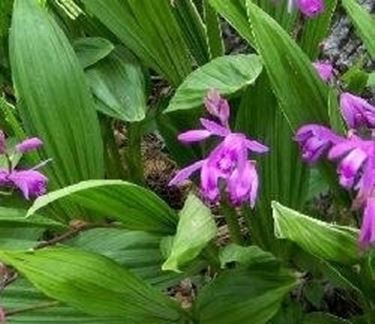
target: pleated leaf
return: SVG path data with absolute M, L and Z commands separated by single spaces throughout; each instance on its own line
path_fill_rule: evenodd
M 98 37 L 84 37 L 86 38 L 81 38 L 74 41 L 73 45 L 77 56 L 83 68 L 86 68 L 96 63 L 105 57 L 114 49 L 114 45 L 109 41 L 104 38 Z
M 294 242 L 307 252 L 325 260 L 343 263 L 353 263 L 359 260 L 360 254 L 357 239 L 358 231 L 352 228 L 331 224 L 302 214 L 294 210 L 288 208 L 276 202 L 272 202 L 273 216 L 275 223 L 275 236 L 282 239 L 287 239 Z
M 193 260 L 211 240 L 215 238 L 217 231 L 217 227 L 209 208 L 203 204 L 203 202 L 195 196 L 191 194 L 187 199 L 184 207 L 181 211 L 176 234 L 173 239 L 173 242 L 170 254 L 168 258 L 165 262 L 162 267 L 163 270 L 170 270 L 179 272 L 180 266 L 184 265 Z
M 178 320 L 181 316 L 178 305 L 167 297 L 157 291 L 133 274 L 108 258 L 95 254 L 72 248 L 47 248 L 33 252 L 16 252 L 0 251 L 0 260 L 12 266 L 28 279 L 35 287 L 49 297 L 70 305 L 87 314 L 98 316 L 121 316 L 125 322 L 172 322 Z
M 41 209 L 55 204 L 62 201 L 72 201 L 81 206 L 94 211 L 92 217 L 112 217 L 121 222 L 125 228 L 136 230 L 141 230 L 153 232 L 169 234 L 174 233 L 177 221 L 175 213 L 167 204 L 151 191 L 136 185 L 119 180 L 89 180 L 50 193 L 37 199 L 27 213 L 29 217 Z
M 215 89 L 219 91 L 222 95 L 231 94 L 254 82 L 262 70 L 262 63 L 257 55 L 241 55 L 223 56 L 215 59 L 191 73 L 184 81 L 177 90 L 165 112 L 170 112 L 178 110 L 184 110 L 199 107 L 203 102 L 208 90 Z
M 248 13 L 252 30 L 253 30 L 257 46 L 257 51 L 261 56 L 264 65 L 269 77 L 271 85 L 283 111 L 292 127 L 298 127 L 301 123 L 317 121 L 324 122 L 328 121 L 327 107 L 328 97 L 328 88 L 320 79 L 313 67 L 310 60 L 307 56 L 282 27 L 273 19 L 251 1 L 247 0 Z
M 10 53 L 13 77 L 22 118 L 24 124 L 27 128 L 29 134 L 40 137 L 44 142 L 42 156 L 53 160 L 46 169 L 53 188 L 60 187 L 86 179 L 103 177 L 103 167 L 102 144 L 99 125 L 94 107 L 93 101 L 85 81 L 83 70 L 67 38 L 58 25 L 48 13 L 46 9 L 41 7 L 38 0 L 23 1 L 15 0 L 10 40 Z
M 91 252 L 100 254 L 112 259 L 150 284 L 160 289 L 165 289 L 178 282 L 182 276 L 171 272 L 162 271 L 161 266 L 164 260 L 164 258 L 160 251 L 160 247 L 162 236 L 139 231 L 131 231 L 123 229 L 113 228 L 97 228 L 82 232 L 78 235 L 64 244 Z
M 96 100 L 96 106 L 99 111 L 111 117 L 125 121 L 132 122 L 144 120 L 146 108 L 145 87 L 143 72 L 139 64 L 133 55 L 128 51 L 121 47 L 117 47 L 114 51 L 105 58 L 87 70 L 86 74 L 88 82 Z
M 15 282 L 8 286 L 6 288 L 2 293 L 2 306 L 8 315 L 6 317 L 7 323 L 13 324 L 24 323 L 48 323 L 52 324 L 57 323 L 95 323 L 118 324 L 123 323 L 123 318 L 120 316 L 92 316 L 84 313 L 72 307 L 47 297 L 35 289 L 26 279 L 17 279 Z
M 229 323 L 237 324 L 250 322 L 256 324 L 260 324 L 267 323 L 278 311 L 284 298 L 296 285 L 296 280 L 292 274 L 287 270 L 281 267 L 278 262 L 269 262 L 268 258 L 265 259 L 263 254 L 256 254 L 254 258 L 253 262 L 246 267 L 233 270 L 227 270 L 223 272 L 200 291 L 195 306 L 195 312 L 198 323 L 216 323 L 220 324 Z
M 301 47 L 311 60 L 315 60 L 318 56 L 320 51 L 320 43 L 326 38 L 328 33 L 330 29 L 332 18 L 337 4 L 337 0 L 327 0 L 323 3 L 325 4 L 325 9 L 323 13 L 313 19 L 306 19 L 303 24 L 303 29 L 300 44 Z
M 355 0 L 342 0 L 342 4 L 353 23 L 355 27 L 371 57 L 375 60 L 375 19 L 373 15 L 372 15 Z
M 191 64 L 188 51 L 181 31 L 172 12 L 170 0 L 82 0 L 88 12 L 96 17 L 111 31 L 148 66 L 152 68 L 165 77 L 176 87 L 186 76 L 191 70 Z
M 198 65 L 202 65 L 206 63 L 210 60 L 210 55 L 207 36 L 206 27 L 202 20 L 196 7 L 193 0 L 180 0 L 175 2 L 174 6 L 172 6 L 172 10 L 180 27 L 182 33 L 184 37 L 185 41 L 189 48 L 191 53 L 195 59 Z

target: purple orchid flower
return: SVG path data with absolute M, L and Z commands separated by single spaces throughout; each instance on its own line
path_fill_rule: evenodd
M 227 108 L 220 110 L 218 106 L 216 108 L 212 105 L 208 107 L 206 98 L 206 106 L 208 111 L 216 117 L 218 117 L 222 125 L 210 120 L 202 118 L 200 122 L 204 129 L 188 131 L 179 135 L 178 139 L 185 143 L 195 142 L 203 140 L 213 135 L 221 137 L 222 141 L 211 151 L 207 158 L 196 162 L 180 170 L 170 182 L 169 185 L 177 185 L 189 178 L 195 172 L 200 170 L 201 180 L 201 191 L 203 196 L 208 200 L 214 202 L 220 200 L 221 187 L 221 183 L 226 184 L 225 188 L 232 203 L 238 205 L 246 201 L 253 207 L 255 203 L 259 181 L 254 162 L 248 160 L 249 153 L 264 153 L 269 150 L 266 146 L 256 141 L 248 139 L 243 133 L 234 133 L 230 130 L 228 125 L 229 111 L 229 104 L 221 97 L 215 99 L 216 104 L 222 107 L 228 107 L 228 113 Z
M 32 197 L 37 197 L 46 193 L 46 189 L 48 180 L 44 175 L 37 171 L 32 169 L 28 170 L 12 170 L 10 173 L 8 170 L 2 169 L 0 172 L 0 185 L 7 186 L 11 186 L 20 189 L 24 197 L 28 200 Z
M 295 140 L 299 143 L 302 149 L 302 158 L 309 163 L 313 163 L 317 161 L 323 154 L 327 152 L 329 148 L 333 145 L 341 142 L 345 139 L 336 134 L 332 131 L 326 127 L 314 124 L 309 124 L 301 127 L 297 132 L 295 136 Z
M 37 197 L 46 193 L 48 179 L 43 174 L 35 170 L 44 165 L 46 161 L 31 169 L 27 170 L 19 170 L 15 169 L 9 156 L 6 149 L 4 133 L 0 130 L 0 154 L 4 154 L 6 156 L 8 163 L 8 169 L 0 169 L 0 186 L 11 187 L 18 188 L 23 194 L 24 198 L 28 200 L 32 197 Z M 34 137 L 25 140 L 16 146 L 16 151 L 20 153 L 25 153 L 38 148 L 44 143 L 38 138 Z
M 325 62 L 321 62 L 317 61 L 318 62 L 314 62 L 313 65 L 318 73 L 321 79 L 326 82 L 332 80 L 334 71 L 333 66 L 329 63 Z
M 340 97 L 340 104 L 343 116 L 346 122 L 350 128 L 358 128 L 364 126 L 371 128 L 375 128 L 375 107 L 362 98 L 351 94 L 347 92 L 343 92 Z
M 328 153 L 327 158 L 338 162 L 337 170 L 341 186 L 348 190 L 354 190 L 358 192 L 353 204 L 353 208 L 363 208 L 364 211 L 362 224 L 359 239 L 360 246 L 365 248 L 375 245 L 375 142 L 374 138 L 368 139 L 358 136 L 354 129 L 349 130 L 346 138 L 339 136 L 326 127 L 318 125 L 304 125 L 297 132 L 295 138 L 301 146 L 302 150 L 302 157 L 309 162 L 316 162 L 323 154 Z M 363 127 L 361 126 L 373 127 L 373 107 L 361 98 L 344 93 L 341 97 L 342 113 L 349 127 Z
M 314 17 L 322 13 L 325 9 L 324 2 L 323 0 L 296 0 L 296 4 L 298 8 L 302 13 L 303 14 L 308 17 Z
M 16 151 L 20 153 L 24 153 L 32 151 L 37 149 L 43 145 L 43 143 L 39 138 L 35 137 L 31 138 L 29 138 L 16 145 Z
M 224 126 L 228 127 L 228 122 L 230 114 L 230 108 L 228 103 L 225 99 L 221 97 L 219 92 L 218 91 L 213 89 L 209 91 L 205 99 L 205 104 L 206 108 L 211 115 L 217 117 Z

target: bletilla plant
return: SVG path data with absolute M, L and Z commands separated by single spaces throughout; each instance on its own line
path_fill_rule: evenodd
M 316 61 L 318 62 L 314 62 L 313 65 L 320 77 L 323 81 L 328 82 L 332 80 L 334 75 L 334 69 L 332 65 L 328 62 L 324 62 Z
M 361 208 L 364 210 L 362 223 L 359 240 L 360 245 L 365 248 L 375 244 L 375 141 L 374 137 L 375 115 L 375 107 L 362 98 L 353 95 L 349 93 L 342 93 L 340 99 L 341 112 L 349 128 L 346 137 L 339 136 L 331 130 L 323 126 L 312 124 L 306 125 L 300 128 L 297 133 L 295 138 L 299 143 L 302 149 L 302 156 L 304 160 L 311 163 L 316 162 L 321 156 L 325 155 L 330 160 L 340 161 L 337 169 L 340 185 L 349 190 L 357 191 L 357 195 L 353 202 L 353 208 Z
M 5 156 L 7 163 L 7 168 L 0 168 L 0 186 L 14 188 L 18 188 L 22 192 L 25 199 L 29 200 L 30 198 L 39 196 L 45 194 L 48 180 L 43 174 L 36 170 L 39 166 L 29 169 L 16 169 L 8 152 L 8 149 L 6 145 L 6 139 L 4 134 L 0 129 L 0 154 Z M 37 137 L 27 139 L 16 145 L 15 152 L 23 154 L 35 150 L 42 146 L 43 142 Z
M 249 154 L 254 153 L 264 153 L 269 150 L 266 146 L 254 140 L 248 139 L 244 134 L 232 132 L 229 126 L 230 109 L 227 101 L 221 97 L 217 91 L 211 90 L 207 95 L 205 101 L 205 105 L 208 112 L 220 122 L 203 118 L 199 119 L 203 129 L 186 131 L 177 137 L 181 142 L 186 143 L 199 142 L 211 136 L 217 136 L 222 140 L 210 153 L 206 158 L 196 162 L 179 171 L 174 178 L 170 181 L 170 185 L 177 185 L 189 178 L 195 171 L 201 170 L 200 176 L 201 180 L 200 186 L 202 195 L 209 201 L 214 202 L 220 200 L 223 187 L 227 194 L 231 203 L 235 205 L 240 205 L 245 202 L 249 203 L 251 207 L 254 207 L 257 195 L 259 181 L 255 161 L 249 159 Z

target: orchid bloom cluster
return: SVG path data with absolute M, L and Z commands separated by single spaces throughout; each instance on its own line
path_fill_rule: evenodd
M 31 169 L 21 170 L 15 169 L 13 165 L 6 146 L 6 141 L 4 133 L 0 130 L 0 155 L 4 155 L 8 163 L 8 168 L 0 168 L 0 186 L 14 188 L 18 188 L 22 192 L 24 197 L 28 200 L 32 197 L 36 197 L 45 194 L 48 180 L 42 173 L 36 171 L 36 167 Z M 38 138 L 35 137 L 24 140 L 15 147 L 15 152 L 23 154 L 35 150 L 42 146 L 43 142 Z
M 316 16 L 320 14 L 324 11 L 325 7 L 324 4 L 324 0 L 288 0 L 288 10 L 292 12 L 292 9 L 296 8 L 301 11 L 301 13 L 310 18 Z
M 304 160 L 311 163 L 316 162 L 322 155 L 326 155 L 329 160 L 339 161 L 337 170 L 341 186 L 348 190 L 354 190 L 358 192 L 353 204 L 354 208 L 363 208 L 364 212 L 363 217 L 359 240 L 360 245 L 364 248 L 375 245 L 375 141 L 374 137 L 375 123 L 375 107 L 364 99 L 353 95 L 349 93 L 343 93 L 340 98 L 341 112 L 348 126 L 349 130 L 346 137 L 339 136 L 331 130 L 321 125 L 310 124 L 302 127 L 298 130 L 295 138 L 299 143 L 302 149 L 302 156 Z M 371 132 L 371 136 L 365 136 Z
M 211 202 L 218 202 L 224 188 L 229 199 L 232 204 L 238 206 L 245 202 L 249 203 L 251 207 L 254 207 L 257 195 L 259 181 L 255 161 L 249 160 L 248 157 L 249 153 L 264 153 L 268 151 L 268 147 L 254 140 L 248 139 L 244 134 L 232 132 L 229 126 L 230 108 L 228 102 L 220 96 L 217 91 L 211 89 L 205 99 L 205 106 L 207 110 L 217 121 L 211 119 L 201 118 L 200 122 L 203 128 L 196 130 L 192 130 L 179 134 L 178 139 L 184 143 L 190 143 L 202 141 L 212 136 L 216 136 L 221 139 L 220 143 L 212 150 L 206 158 L 196 162 L 179 171 L 170 182 L 170 185 L 177 185 L 189 178 L 192 174 L 200 169 L 200 177 L 201 181 L 200 186 L 203 197 Z

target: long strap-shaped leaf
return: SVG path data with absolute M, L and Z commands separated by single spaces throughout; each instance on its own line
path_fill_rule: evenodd
M 301 123 L 306 122 L 319 121 L 323 122 L 328 120 L 327 106 L 328 98 L 328 90 L 317 74 L 314 70 L 309 59 L 281 26 L 261 9 L 249 0 L 247 0 L 248 13 L 251 26 L 255 38 L 257 50 L 262 57 L 264 65 L 267 71 L 271 84 L 283 111 L 293 128 L 298 127 Z
M 54 188 L 60 187 L 91 178 L 101 178 L 103 174 L 103 167 L 102 144 L 99 125 L 91 96 L 85 81 L 84 73 L 68 40 L 58 25 L 48 13 L 39 4 L 38 0 L 15 0 L 10 40 L 10 55 L 14 82 L 17 92 L 23 122 L 27 127 L 29 134 L 41 137 L 44 142 L 43 156 L 53 159 L 48 168 L 48 175 Z
M 191 64 L 186 46 L 181 32 L 171 10 L 171 6 L 169 0 L 82 0 L 88 12 L 94 15 L 110 30 L 129 48 L 144 61 L 144 63 L 163 75 L 174 85 L 178 85 L 191 70 Z

